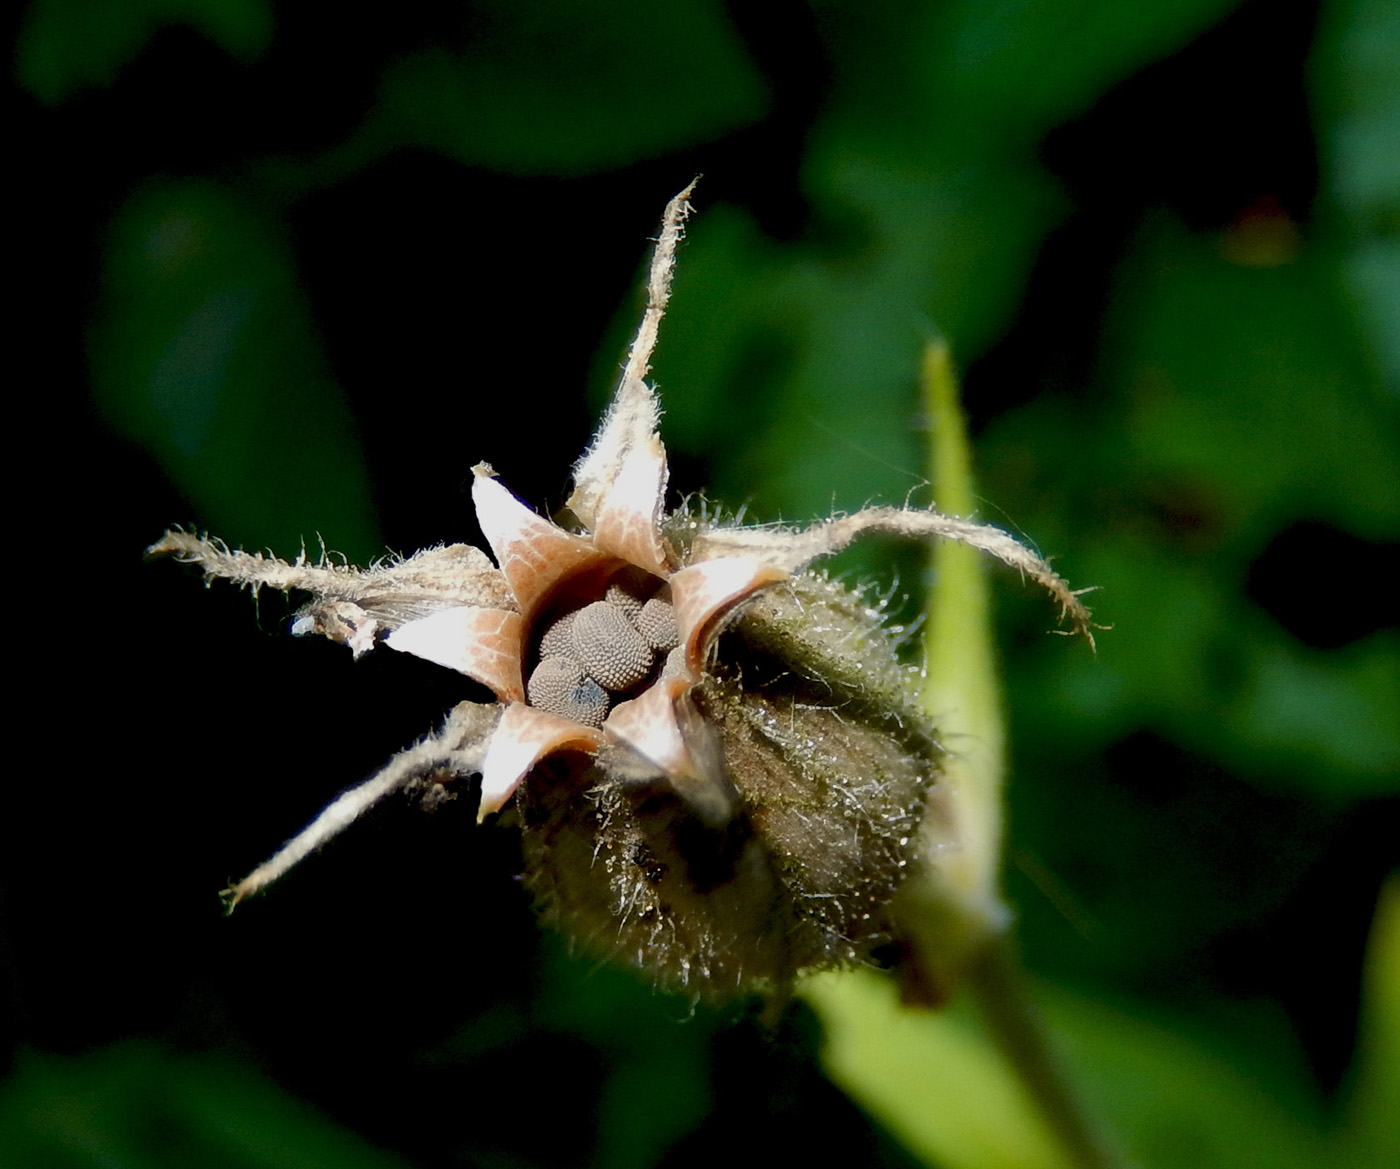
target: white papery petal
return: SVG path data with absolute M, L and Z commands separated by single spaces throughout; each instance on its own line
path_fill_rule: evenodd
M 604 739 L 600 732 L 565 718 L 519 703 L 512 703 L 505 711 L 491 738 L 482 767 L 482 793 L 478 821 L 503 807 L 530 769 L 548 754 L 568 748 L 588 752 L 596 751 Z
M 390 648 L 413 655 L 457 671 L 485 684 L 503 701 L 521 701 L 525 695 L 520 661 L 523 653 L 524 621 L 520 614 L 502 610 L 464 606 L 445 609 L 398 627 L 384 641 Z

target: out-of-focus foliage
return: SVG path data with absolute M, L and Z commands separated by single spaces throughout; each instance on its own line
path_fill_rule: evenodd
M 1400 60 L 1390 48 L 1400 34 L 1400 11 L 1383 0 L 1355 0 L 1330 5 L 1324 10 L 1314 62 L 1313 93 L 1330 192 L 1340 216 L 1334 227 L 1342 238 L 1344 279 L 1377 361 L 1392 392 L 1400 386 L 1400 241 L 1397 237 L 1397 222 L 1400 218 L 1400 154 L 1393 145 L 1400 130 Z
M 200 520 L 233 542 L 290 546 L 321 529 L 336 532 L 341 549 L 365 559 L 379 551 L 366 476 L 357 441 L 339 389 L 331 381 L 289 258 L 273 229 L 229 193 L 212 184 L 168 181 L 134 194 L 111 226 L 101 291 L 104 312 L 90 333 L 94 399 L 114 425 L 153 450 L 169 475 L 200 505 Z
M 153 1044 L 132 1041 L 80 1058 L 30 1055 L 20 1061 L 8 1091 L 0 1099 L 0 1130 L 5 1136 L 6 1159 L 14 1165 L 118 1165 L 268 1169 L 322 1169 L 351 1165 L 368 1169 L 392 1169 L 403 1161 L 373 1148 L 349 1131 L 318 1114 L 246 1068 L 233 1062 L 177 1057 Z
M 656 363 L 676 484 L 770 520 L 929 496 L 917 371 L 926 341 L 942 338 L 961 364 L 985 518 L 1024 533 L 1077 585 L 1098 585 L 1099 654 L 1050 636 L 1041 598 L 997 585 L 998 630 L 1009 724 L 1008 891 L 1035 986 L 1084 1091 L 1142 1166 L 1390 1165 L 1400 1158 L 1396 892 L 1377 895 L 1400 861 L 1400 653 L 1390 578 L 1400 519 L 1400 16 L 1390 0 L 1079 2 L 500 3 L 409 4 L 360 20 L 329 4 L 30 0 L 16 42 L 22 242 L 36 261 L 19 285 L 35 323 L 20 454 L 36 466 L 22 510 L 59 566 L 23 594 L 40 671 L 34 740 L 61 745 L 6 789 L 1 955 L 12 1008 L 10 1077 L 0 1089 L 0 1144 L 37 1164 L 650 1165 L 705 1163 L 1024 1164 L 1025 1110 L 965 1006 L 911 1022 L 873 974 L 818 987 L 773 1029 L 658 998 L 625 976 L 581 967 L 539 934 L 517 884 L 509 830 L 477 831 L 463 808 L 385 810 L 229 922 L 212 893 L 464 696 L 461 683 L 410 661 L 288 641 L 281 603 L 204 592 L 173 568 L 138 565 L 137 551 L 174 521 L 287 554 L 319 537 L 356 559 L 474 535 L 464 484 L 484 457 L 541 509 L 557 504 L 634 321 L 645 237 L 669 195 L 705 171 Z M 846 561 L 917 610 L 925 554 L 877 545 Z
M 412 142 L 470 165 L 490 167 L 505 173 L 555 176 L 588 173 L 719 136 L 760 116 L 766 103 L 764 83 L 717 6 L 702 0 L 680 0 L 660 6 L 636 0 L 602 6 L 583 0 L 561 0 L 525 6 L 503 0 L 476 5 L 471 18 L 491 28 L 493 34 L 453 50 L 442 45 L 403 57 L 383 74 L 373 110 L 354 145 L 370 152 Z M 687 90 L 675 100 L 657 100 L 657 78 L 684 75 Z
M 273 6 L 266 0 L 35 0 L 27 8 L 20 35 L 16 63 L 17 80 L 36 97 L 50 106 L 92 87 L 110 86 L 160 29 L 183 25 L 198 31 L 240 61 L 252 62 L 266 52 L 274 30 Z

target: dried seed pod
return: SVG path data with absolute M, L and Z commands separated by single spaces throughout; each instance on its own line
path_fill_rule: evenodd
M 803 577 L 754 601 L 720 639 L 712 671 L 692 693 L 686 718 L 735 794 L 731 813 L 717 822 L 646 761 L 609 752 L 588 763 L 558 760 L 522 787 L 518 805 L 524 828 L 527 880 L 547 917 L 593 952 L 640 966 L 662 986 L 720 999 L 743 988 L 780 990 L 804 972 L 861 962 L 891 936 L 890 900 L 919 855 L 920 823 L 942 756 L 932 728 L 918 709 L 909 672 L 898 664 L 876 617 L 860 600 L 818 577 Z M 833 682 L 821 673 L 837 640 L 863 662 Z
M 893 930 L 891 901 L 921 853 L 920 828 L 940 773 L 941 749 L 878 617 L 858 597 L 803 570 L 868 532 L 954 540 L 985 551 L 1045 586 L 1091 642 L 1089 613 L 1051 567 L 1002 531 L 932 511 L 874 507 L 798 529 L 741 527 L 664 514 L 667 473 L 655 392 L 645 381 L 688 205 L 689 187 L 668 205 L 649 276 L 647 307 L 611 405 L 592 444 L 574 469 L 574 532 L 555 525 L 511 495 L 485 463 L 477 466 L 472 499 L 498 568 L 479 551 L 456 544 L 369 567 L 284 562 L 174 530 L 149 550 L 198 563 L 208 577 L 312 594 L 293 631 L 324 633 L 361 654 L 381 643 L 458 671 L 492 689 L 494 704 L 458 703 L 439 731 L 394 757 L 379 773 L 339 797 L 275 855 L 226 892 L 231 905 L 270 884 L 387 794 L 420 783 L 480 776 L 479 818 L 502 810 L 516 793 L 529 881 L 546 915 L 585 947 L 635 965 L 661 984 L 713 999 L 748 990 L 784 992 L 801 973 L 863 961 Z
M 634 624 L 641 612 L 645 602 L 656 590 L 659 583 L 655 577 L 639 569 L 629 568 L 617 574 L 610 582 L 604 594 L 603 599 L 623 612 L 629 621 Z
M 688 667 L 686 659 L 686 652 L 684 646 L 677 646 L 667 653 L 662 666 L 661 677 L 662 681 L 669 678 L 684 679 L 688 674 Z
M 571 657 L 573 652 L 572 647 L 572 628 L 577 615 L 577 609 L 562 614 L 547 623 L 538 639 L 536 651 L 539 658 L 554 657 Z

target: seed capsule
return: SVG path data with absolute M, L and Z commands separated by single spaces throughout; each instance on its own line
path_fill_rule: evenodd
M 587 948 L 634 963 L 662 985 L 716 999 L 750 988 L 784 988 L 804 972 L 859 963 L 893 935 L 890 900 L 919 854 L 926 801 L 940 774 L 941 749 L 886 635 L 859 598 L 820 578 L 805 577 L 755 598 L 720 639 L 703 681 L 678 705 L 683 732 L 699 767 L 699 786 L 682 784 L 642 758 L 613 749 L 592 760 L 549 759 L 518 794 L 525 844 L 526 880 L 548 917 Z
M 649 574 L 635 568 L 618 574 L 609 584 L 603 599 L 621 610 L 629 622 L 635 623 L 647 598 L 653 593 L 660 582 Z

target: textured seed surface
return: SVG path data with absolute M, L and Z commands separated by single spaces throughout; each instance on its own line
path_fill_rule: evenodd
M 549 657 L 568 657 L 572 656 L 571 639 L 571 630 L 577 614 L 575 610 L 557 618 L 544 630 L 538 645 L 538 654 L 541 659 Z
M 605 601 L 622 611 L 629 622 L 634 623 L 642 610 L 645 599 L 649 592 L 654 591 L 657 583 L 656 579 L 648 574 L 637 572 L 623 572 L 609 584 L 604 596 Z
M 655 597 L 647 601 L 633 621 L 638 631 L 646 642 L 655 650 L 662 652 L 668 652 L 680 643 L 672 605 L 668 602 Z
M 654 658 L 652 650 L 629 622 L 621 609 L 604 600 L 587 605 L 578 611 L 571 629 L 572 659 L 580 665 L 586 673 L 609 691 L 623 691 L 641 681 L 650 671 Z
M 527 684 L 527 697 L 530 705 L 588 726 L 600 727 L 607 713 L 610 697 L 595 680 L 586 676 L 577 663 L 567 658 L 554 656 L 544 658 L 532 673 Z

